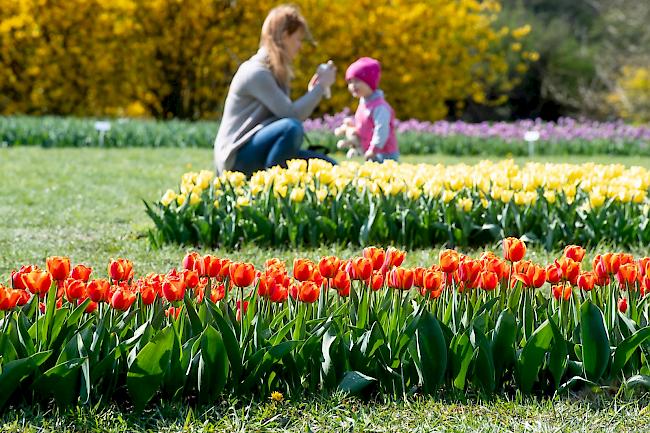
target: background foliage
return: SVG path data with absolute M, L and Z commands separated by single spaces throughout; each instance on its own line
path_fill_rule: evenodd
M 159 118 L 179 117 L 196 119 L 217 116 L 231 78 L 239 64 L 256 52 L 262 20 L 277 1 L 173 0 L 118 0 L 110 3 L 94 0 L 5 0 L 0 12 L 0 113 L 99 115 L 152 115 Z M 364 55 L 375 56 L 383 62 L 384 74 L 382 86 L 402 117 L 441 118 L 447 114 L 448 101 L 472 100 L 482 104 L 506 101 L 505 93 L 514 85 L 512 64 L 521 72 L 526 69 L 532 55 L 521 44 L 531 27 L 513 28 L 496 24 L 501 8 L 499 1 L 399 0 L 385 4 L 364 0 L 351 3 L 343 1 L 300 0 L 296 2 L 303 9 L 318 45 L 305 49 L 296 65 L 295 93 L 300 93 L 318 64 L 331 57 L 339 67 L 338 92 L 319 108 L 326 111 L 339 110 L 354 101 L 343 88 L 343 70 L 356 58 Z

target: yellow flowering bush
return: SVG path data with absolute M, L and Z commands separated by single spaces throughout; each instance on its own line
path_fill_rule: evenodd
M 622 118 L 637 122 L 645 122 L 650 121 L 650 67 L 635 67 L 627 66 L 622 69 L 621 76 L 618 81 L 615 91 L 610 94 L 607 99 L 612 103 Z
M 276 2 L 244 0 L 233 2 L 206 0 L 118 0 L 107 2 L 96 0 L 3 0 L 0 12 L 0 114 L 28 113 L 38 114 L 115 115 L 197 118 L 218 117 L 230 80 L 239 65 L 256 51 L 263 19 Z M 401 118 L 415 117 L 432 120 L 444 117 L 447 111 L 446 102 L 471 99 L 483 103 L 501 103 L 513 83 L 513 77 L 535 59 L 529 52 L 521 50 L 521 43 L 531 28 L 526 25 L 516 29 L 496 28 L 495 21 L 501 10 L 499 1 L 397 0 L 387 3 L 365 0 L 350 2 L 342 1 L 298 0 L 318 44 L 313 47 L 306 46 L 295 67 L 294 93 L 301 92 L 318 64 L 331 57 L 340 70 L 333 97 L 320 106 L 321 111 L 337 112 L 355 102 L 344 88 L 343 73 L 347 65 L 360 56 L 374 56 L 381 60 L 383 67 L 382 87 Z M 508 64 L 517 65 L 518 72 L 509 71 Z
M 157 228 L 151 238 L 157 243 L 171 241 L 235 246 L 242 240 L 253 240 L 262 244 L 317 244 L 325 242 L 382 243 L 391 242 L 410 247 L 444 243 L 456 245 L 480 244 L 497 240 L 507 236 L 524 236 L 549 248 L 568 243 L 588 244 L 605 240 L 627 245 L 650 241 L 648 189 L 650 185 L 650 172 L 643 168 L 618 165 L 529 163 L 520 167 L 511 160 L 496 162 L 484 161 L 472 166 L 464 164 L 455 165 L 401 164 L 390 161 L 383 164 L 347 162 L 334 166 L 321 160 L 289 161 L 287 169 L 278 166 L 254 173 L 248 181 L 242 173 L 228 171 L 217 177 L 210 171 L 185 173 L 177 191 L 168 190 L 157 203 L 146 207 Z

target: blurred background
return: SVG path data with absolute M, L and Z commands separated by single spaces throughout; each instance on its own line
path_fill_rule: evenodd
M 486 121 L 537 118 L 552 121 L 565 116 L 598 120 L 622 119 L 630 124 L 648 122 L 650 115 L 650 3 L 636 0 L 527 0 L 388 1 L 298 0 L 299 5 L 310 24 L 316 45 L 305 44 L 295 66 L 294 97 L 300 94 L 318 64 L 332 58 L 341 71 L 333 97 L 322 104 L 315 116 L 337 112 L 357 104 L 344 87 L 343 70 L 359 56 L 376 56 L 384 65 L 381 85 L 400 119 Z M 0 10 L 0 115 L 44 115 L 94 117 L 139 117 L 155 119 L 218 120 L 229 83 L 238 66 L 257 50 L 262 20 L 277 1 L 259 0 L 3 0 Z

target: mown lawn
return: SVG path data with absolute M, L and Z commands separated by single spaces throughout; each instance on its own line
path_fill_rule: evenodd
M 136 273 L 164 272 L 178 265 L 189 247 L 169 245 L 156 251 L 149 247 L 145 232 L 153 225 L 145 214 L 142 200 L 154 201 L 168 188 L 176 188 L 181 174 L 189 170 L 211 169 L 212 151 L 203 149 L 46 149 L 32 148 L 0 148 L 0 282 L 7 284 L 11 270 L 25 264 L 44 265 L 46 256 L 67 255 L 76 263 L 87 263 L 102 277 L 109 258 L 126 257 L 134 261 Z M 461 403 L 454 400 L 434 398 L 417 399 L 406 402 L 364 402 L 339 396 L 305 399 L 281 403 L 222 402 L 214 407 L 190 410 L 184 405 L 158 406 L 143 414 L 132 414 L 129 409 L 112 406 L 98 409 L 76 408 L 63 413 L 45 408 L 17 408 L 3 414 L 0 431 L 149 431 L 178 431 L 186 428 L 191 431 L 464 431 L 650 431 L 649 399 L 589 396 L 525 402 L 502 400 Z M 277 249 L 269 250 L 248 246 L 236 252 L 212 251 L 217 255 L 251 261 L 259 266 L 272 255 L 287 259 L 299 256 L 314 258 L 333 253 L 346 257 L 359 252 L 359 247 L 334 246 L 297 250 Z M 650 158 L 618 158 L 601 157 L 553 157 L 550 161 L 617 163 L 650 167 Z M 406 265 L 429 264 L 435 261 L 441 246 L 407 253 Z M 404 157 L 409 162 L 475 163 L 483 158 L 452 156 Z M 527 256 L 545 263 L 558 253 L 533 250 Z M 589 253 L 601 252 L 611 247 L 602 245 Z M 647 251 L 638 249 L 633 253 L 647 255 Z

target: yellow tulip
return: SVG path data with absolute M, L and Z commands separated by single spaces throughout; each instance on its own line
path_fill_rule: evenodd
M 290 195 L 290 200 L 294 202 L 299 203 L 303 201 L 305 194 L 305 190 L 302 188 L 293 188 Z

